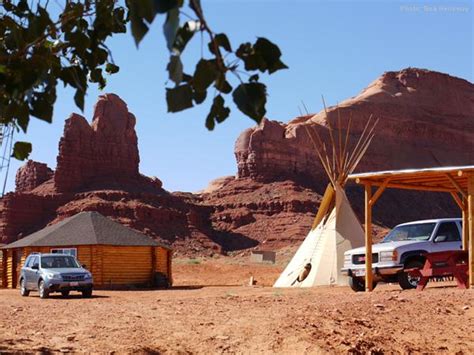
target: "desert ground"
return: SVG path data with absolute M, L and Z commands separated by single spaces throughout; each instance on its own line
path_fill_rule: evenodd
M 306 353 L 424 353 L 472 354 L 474 350 L 474 290 L 459 290 L 450 283 L 430 283 L 425 292 L 403 291 L 396 285 L 380 285 L 370 294 L 353 292 L 347 287 L 318 287 L 310 289 L 276 289 L 269 287 L 282 269 L 282 264 L 250 264 L 246 257 L 208 259 L 176 259 L 174 265 L 175 288 L 168 290 L 96 291 L 92 299 L 83 299 L 73 295 L 65 299 L 57 295 L 42 301 L 35 292 L 26 298 L 20 296 L 18 290 L 0 290 L 0 352 L 8 353 L 25 352 L 76 352 L 202 354 L 217 353 L 241 353 L 245 354 L 268 353 L 301 354 Z M 255 286 L 248 286 L 250 275 L 258 281 Z

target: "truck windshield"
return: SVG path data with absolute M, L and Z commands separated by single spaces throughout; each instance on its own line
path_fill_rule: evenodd
M 402 241 L 419 240 L 429 240 L 430 237 L 436 224 L 437 223 L 424 223 L 422 224 L 413 224 L 409 225 L 399 226 L 395 228 L 384 238 L 382 242 Z
M 43 256 L 41 259 L 41 267 L 44 268 L 48 269 L 53 268 L 78 268 L 79 266 L 74 257 L 70 256 Z

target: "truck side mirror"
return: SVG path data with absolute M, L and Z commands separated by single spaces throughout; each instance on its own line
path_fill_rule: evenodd
M 435 237 L 434 241 L 435 243 L 444 242 L 447 240 L 447 236 L 443 235 L 439 235 Z

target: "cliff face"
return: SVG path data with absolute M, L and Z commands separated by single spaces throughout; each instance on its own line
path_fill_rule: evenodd
M 46 164 L 33 161 L 29 160 L 25 165 L 20 168 L 17 172 L 15 181 L 16 185 L 16 192 L 27 192 L 32 190 L 46 181 L 52 178 L 53 174 L 53 170 L 49 168 Z
M 108 94 L 99 98 L 94 110 L 93 122 L 90 126 L 84 117 L 73 113 L 66 121 L 63 136 L 60 141 L 56 172 L 54 176 L 55 187 L 61 192 L 74 191 L 88 184 L 101 181 L 107 183 L 118 180 L 135 179 L 139 176 L 139 157 L 136 134 L 134 129 L 136 120 L 133 114 L 129 112 L 126 104 L 117 96 L 113 94 Z
M 311 184 L 325 178 L 304 126 L 311 126 L 327 137 L 328 122 L 337 128 L 340 115 L 343 128 L 347 127 L 349 118 L 352 117 L 351 133 L 350 138 L 353 146 L 361 133 L 368 118 L 372 115 L 380 120 L 376 130 L 376 136 L 365 156 L 359 165 L 357 171 L 371 171 L 391 169 L 430 167 L 440 165 L 460 165 L 474 162 L 474 85 L 465 80 L 426 70 L 408 68 L 399 72 L 387 72 L 373 82 L 357 96 L 342 102 L 336 107 L 328 107 L 328 118 L 323 112 L 313 115 L 299 117 L 286 124 L 266 120 L 257 127 L 244 131 L 236 141 L 235 152 L 238 168 L 238 178 L 249 177 L 256 180 L 267 181 L 278 179 L 302 179 Z
M 208 204 L 217 206 L 219 212 L 214 215 L 213 223 L 221 228 L 228 228 L 261 241 L 274 240 L 275 245 L 287 244 L 304 238 L 311 224 L 311 218 L 316 212 L 320 197 L 328 181 L 307 132 L 315 129 L 330 148 L 328 126 L 338 128 L 340 119 L 343 135 L 351 119 L 349 141 L 353 148 L 370 115 L 379 119 L 374 140 L 358 166 L 356 172 L 425 167 L 474 164 L 474 85 L 468 81 L 440 73 L 419 69 L 408 68 L 398 72 L 387 72 L 372 83 L 358 95 L 341 103 L 336 107 L 329 107 L 327 117 L 324 112 L 295 118 L 287 123 L 265 120 L 259 126 L 243 131 L 235 143 L 235 154 L 238 168 L 237 179 L 228 181 L 221 189 L 213 190 L 205 197 Z M 389 227 L 409 220 L 460 215 L 459 209 L 446 194 L 426 193 L 388 190 L 384 194 L 374 210 L 374 220 L 380 225 Z M 346 189 L 353 206 L 363 221 L 363 193 L 360 187 L 349 185 Z M 262 199 L 259 184 L 273 187 L 274 193 Z M 256 191 L 242 193 L 243 181 L 250 181 L 246 186 L 254 186 Z M 299 209 L 286 202 L 292 199 L 306 202 Z M 305 191 L 303 199 L 295 187 L 314 192 Z M 295 230 L 295 225 L 303 226 L 300 232 Z
M 139 174 L 139 155 L 135 130 L 135 116 L 129 112 L 125 103 L 116 95 L 108 94 L 100 97 L 95 107 L 93 119 L 90 125 L 84 117 L 73 113 L 66 121 L 63 136 L 60 141 L 56 168 L 54 172 L 44 164 L 30 161 L 18 171 L 16 181 L 16 191 L 5 196 L 0 202 L 0 242 L 8 243 L 27 235 L 49 224 L 54 223 L 82 211 L 97 211 L 165 243 L 173 244 L 178 251 L 206 254 L 226 251 L 234 241 L 222 240 L 222 233 L 213 229 L 210 222 L 211 209 L 201 205 L 199 197 L 190 194 L 184 195 L 172 194 L 162 189 L 162 182 L 157 178 L 150 178 Z

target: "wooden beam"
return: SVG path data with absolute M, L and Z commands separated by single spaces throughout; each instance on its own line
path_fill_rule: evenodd
M 470 175 L 468 178 L 468 208 L 467 213 L 469 229 L 469 263 L 468 267 L 469 271 L 469 282 L 470 288 L 474 288 L 474 175 Z
M 451 195 L 459 207 L 460 207 L 461 211 L 464 211 L 466 207 L 464 203 L 458 195 L 457 193 L 453 192 L 451 192 Z
M 462 211 L 462 250 L 467 251 L 468 251 L 469 243 L 469 228 L 468 217 L 467 202 L 465 203 L 466 207 Z
M 467 194 L 461 187 L 458 183 L 449 173 L 445 174 L 448 179 L 463 197 L 463 198 L 467 198 Z
M 390 178 L 387 178 L 383 183 L 377 190 L 370 200 L 369 203 L 371 207 L 373 207 L 378 199 L 382 194 L 387 187 L 390 180 Z
M 373 289 L 372 259 L 372 209 L 370 203 L 372 192 L 372 187 L 370 184 L 366 184 L 365 187 L 365 244 L 366 248 L 365 259 L 365 287 L 366 291 L 371 292 Z
M 437 192 L 454 192 L 458 191 L 453 187 L 453 188 L 448 187 L 438 186 L 419 184 L 410 184 L 398 183 L 395 181 L 391 180 L 386 187 L 389 188 L 405 189 L 410 190 L 428 191 Z M 385 181 L 375 180 L 356 179 L 356 183 L 365 185 L 369 184 L 373 186 L 379 186 L 383 185 Z

